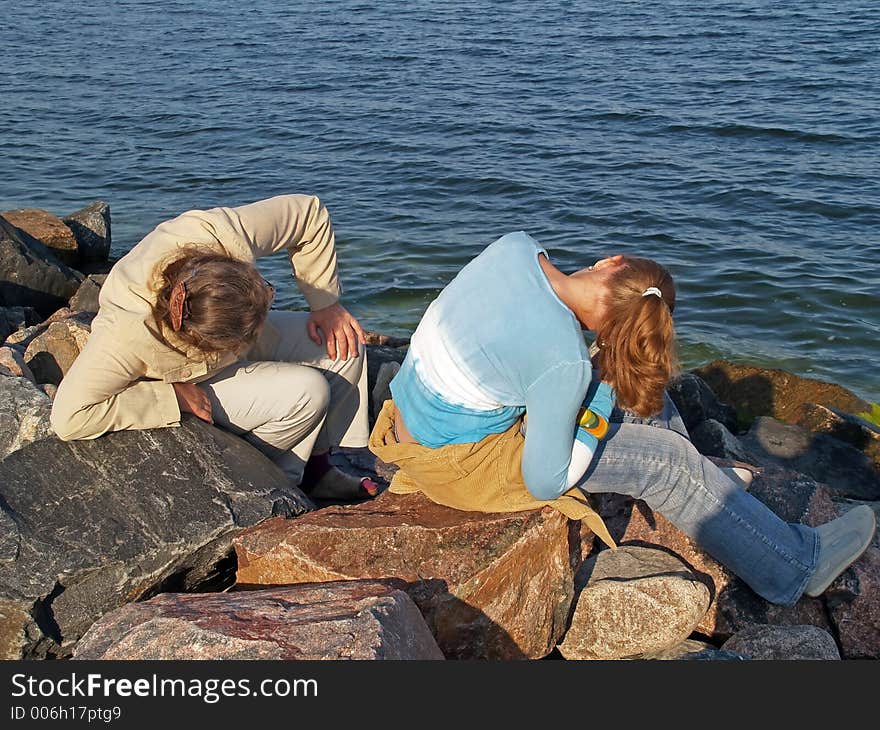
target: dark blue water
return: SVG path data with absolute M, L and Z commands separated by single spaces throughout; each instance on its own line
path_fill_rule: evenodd
M 67 2 L 0 2 L 0 208 L 42 207 L 63 215 L 99 197 L 111 202 L 115 250 L 122 253 L 160 221 L 189 208 L 239 204 L 284 192 L 317 193 L 327 204 L 335 222 L 347 304 L 368 329 L 408 335 L 431 299 L 462 265 L 503 232 L 524 228 L 546 245 L 563 270 L 580 268 L 606 253 L 627 252 L 653 257 L 670 267 L 679 285 L 678 333 L 686 367 L 723 357 L 780 367 L 844 384 L 867 398 L 880 401 L 880 53 L 880 4 L 873 1 L 799 2 L 407 2 L 171 1 Z M 280 306 L 302 306 L 283 257 L 263 267 L 279 288 Z

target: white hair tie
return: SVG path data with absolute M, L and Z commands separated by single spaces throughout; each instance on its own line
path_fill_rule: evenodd
M 662 294 L 659 288 L 653 286 L 646 289 L 641 296 L 643 297 L 651 295 L 655 295 L 662 300 Z

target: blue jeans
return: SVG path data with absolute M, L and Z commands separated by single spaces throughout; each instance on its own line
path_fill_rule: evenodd
M 698 545 L 749 585 L 758 594 L 772 603 L 791 605 L 799 599 L 816 566 L 819 544 L 817 530 L 804 525 L 785 522 L 698 452 L 690 441 L 684 423 L 667 394 L 663 411 L 659 416 L 644 419 L 616 410 L 607 436 L 600 444 L 591 465 L 579 485 L 587 493 L 613 492 L 641 499 L 695 541 Z

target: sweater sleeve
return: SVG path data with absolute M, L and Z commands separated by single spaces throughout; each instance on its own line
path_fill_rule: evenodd
M 139 379 L 145 371 L 144 363 L 127 348 L 121 347 L 107 330 L 101 329 L 92 333 L 83 349 L 60 384 L 52 406 L 50 422 L 55 433 L 63 440 L 95 438 L 109 431 L 163 427 L 179 425 L 180 413 L 173 385 L 160 381 Z
M 255 258 L 273 254 L 283 250 L 287 252 L 297 283 L 312 310 L 324 309 L 340 300 L 341 288 L 338 278 L 334 233 L 328 211 L 318 197 L 292 194 L 279 196 L 230 209 L 230 225 L 251 249 Z
M 590 384 L 579 415 L 568 473 L 567 486 L 572 487 L 580 481 L 592 462 L 600 440 L 607 434 L 610 416 L 613 408 L 615 397 L 613 389 L 606 383 L 593 379 Z
M 543 374 L 528 388 L 526 395 L 526 413 L 528 421 L 524 445 L 521 470 L 526 487 L 535 498 L 541 500 L 552 500 L 564 493 L 569 487 L 568 475 L 575 435 L 575 425 L 578 412 L 585 397 L 590 381 L 591 365 L 587 362 L 560 363 Z

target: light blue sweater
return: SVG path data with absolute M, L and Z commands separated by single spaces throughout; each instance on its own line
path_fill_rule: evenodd
M 434 301 L 413 337 L 413 344 L 390 389 L 407 429 L 419 443 L 434 448 L 449 444 L 477 442 L 488 434 L 505 431 L 525 412 L 528 420 L 521 472 L 528 490 L 538 499 L 552 499 L 565 492 L 575 437 L 595 449 L 596 439 L 574 425 L 591 382 L 592 368 L 581 326 L 571 310 L 556 296 L 539 263 L 538 254 L 547 252 L 525 232 L 515 232 L 498 239 L 462 269 Z M 473 407 L 473 399 L 444 391 L 441 374 L 432 376 L 424 362 L 438 346 L 467 385 L 465 391 L 479 393 L 480 407 Z

